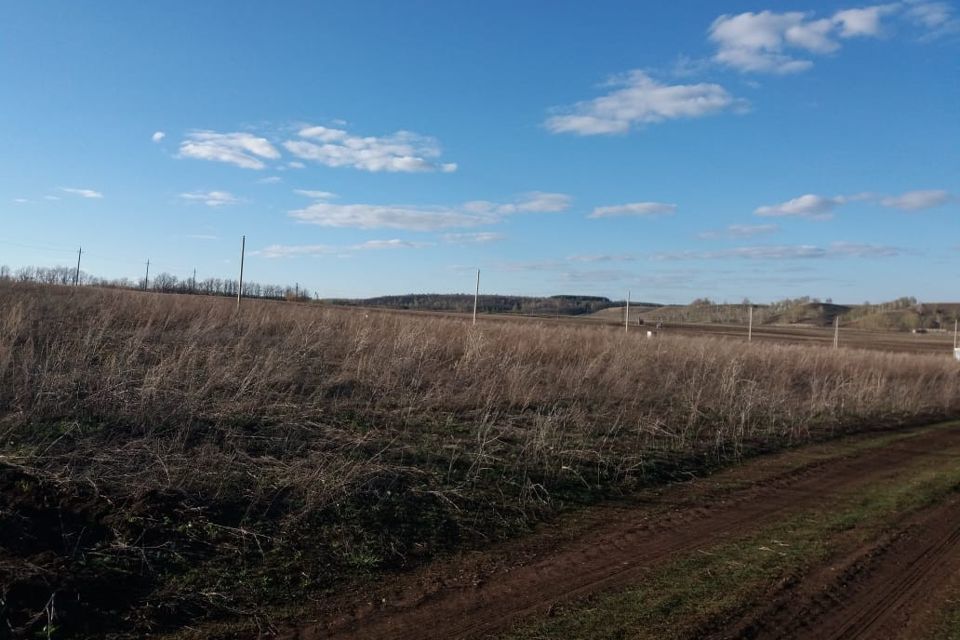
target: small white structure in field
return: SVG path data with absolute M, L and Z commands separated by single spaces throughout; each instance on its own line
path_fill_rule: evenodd
M 646 333 L 646 337 L 649 338 L 653 338 L 654 336 L 654 332 L 648 330 Z
M 954 356 L 957 361 L 960 361 L 960 348 L 955 348 L 954 351 Z

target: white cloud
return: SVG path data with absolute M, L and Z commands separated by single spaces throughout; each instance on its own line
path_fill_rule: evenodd
M 103 194 L 97 191 L 89 189 L 73 188 L 60 188 L 60 191 L 85 198 L 94 199 L 99 199 L 103 198 Z
M 694 251 L 666 252 L 652 255 L 653 260 L 715 260 L 732 259 L 765 260 L 773 261 L 781 260 L 846 258 L 880 258 L 895 257 L 905 254 L 903 250 L 896 247 L 879 245 L 842 242 L 835 242 L 825 247 L 810 245 L 772 245 L 739 247 L 715 251 Z
M 374 172 L 424 172 L 431 171 L 452 172 L 457 170 L 456 163 L 437 163 L 436 159 L 441 155 L 441 148 L 436 139 L 407 131 L 400 131 L 381 137 L 352 135 L 345 130 L 320 126 L 310 126 L 300 129 L 298 134 L 301 139 L 285 141 L 283 147 L 299 158 L 316 162 L 331 167 L 349 167 Z
M 495 223 L 512 214 L 542 212 L 559 212 L 569 207 L 570 198 L 564 194 L 532 192 L 522 196 L 512 203 L 501 204 L 485 201 L 473 201 L 457 206 L 378 205 L 370 204 L 343 204 L 324 202 L 316 202 L 303 209 L 291 211 L 289 215 L 302 222 L 330 227 L 346 227 L 366 229 L 387 228 L 421 231 L 434 231 L 453 228 L 461 228 Z
M 268 176 L 255 181 L 259 184 L 275 184 L 281 182 L 282 178 L 278 176 Z
M 880 21 L 883 16 L 896 11 L 898 4 L 877 5 L 869 7 L 843 10 L 836 12 L 833 17 L 834 22 L 839 25 L 841 37 L 848 37 L 867 36 L 874 37 L 883 34 Z
M 719 16 L 709 28 L 709 39 L 718 47 L 713 61 L 742 71 L 785 74 L 803 71 L 814 65 L 808 56 L 830 54 L 840 50 L 843 39 L 871 37 L 876 38 L 886 35 L 884 18 L 910 24 L 925 30 L 928 38 L 956 29 L 958 25 L 951 6 L 945 2 L 922 0 L 903 0 L 901 1 L 840 10 L 827 17 L 818 18 L 809 12 L 786 12 L 764 11 Z
M 296 189 L 292 192 L 299 195 L 314 199 L 328 199 L 335 198 L 336 194 L 332 192 L 319 190 L 312 190 Z
M 939 206 L 945 204 L 951 200 L 951 195 L 946 190 L 918 190 L 906 192 L 897 196 L 892 196 L 881 198 L 880 201 L 881 206 L 896 208 L 907 211 L 917 211 Z
M 881 17 L 898 11 L 899 2 L 838 11 L 828 18 L 815 18 L 808 12 L 791 12 L 779 13 L 771 11 L 747 12 L 735 15 L 720 15 L 709 28 L 709 39 L 717 45 L 714 61 L 743 71 L 787 74 L 807 70 L 813 63 L 794 54 L 829 54 L 841 49 L 840 39 L 856 37 L 877 37 L 882 35 Z
M 292 162 L 288 162 L 287 166 L 290 168 L 297 169 L 303 169 L 307 166 L 302 162 L 298 161 L 290 161 Z
M 779 204 L 761 206 L 754 210 L 755 215 L 766 217 L 797 217 L 818 220 L 827 220 L 833 218 L 833 210 L 841 205 L 853 202 L 868 202 L 907 211 L 917 211 L 944 205 L 952 200 L 951 194 L 944 190 L 918 190 L 906 192 L 897 196 L 883 196 L 867 192 L 829 197 L 812 194 L 806 194 Z
M 359 251 L 389 249 L 418 249 L 433 246 L 433 243 L 412 241 L 397 239 L 390 239 L 386 240 L 371 240 L 358 244 L 346 247 L 338 247 L 327 245 L 288 245 L 274 244 L 260 250 L 252 252 L 250 254 L 267 258 L 285 258 L 301 256 L 348 255 L 352 252 Z
M 828 197 L 811 194 L 806 194 L 779 204 L 760 206 L 754 212 L 757 216 L 770 217 L 797 217 L 820 220 L 832 219 L 832 209 L 848 200 L 845 196 Z
M 316 202 L 303 209 L 290 212 L 290 216 L 302 222 L 329 227 L 347 227 L 364 229 L 387 228 L 421 231 L 432 231 L 445 228 L 466 227 L 484 223 L 482 217 L 451 208 L 394 205 L 350 204 L 338 204 L 323 202 Z
M 55 201 L 57 201 L 61 199 L 61 198 L 57 196 L 53 195 L 46 195 L 42 197 L 46 200 Z
M 220 133 L 209 131 L 195 131 L 187 135 L 187 139 L 180 143 L 179 157 L 199 159 L 227 163 L 243 168 L 259 170 L 265 168 L 264 159 L 275 160 L 280 158 L 280 153 L 267 139 L 247 133 L 238 132 L 230 133 Z
M 573 133 L 584 135 L 626 133 L 633 127 L 675 119 L 702 117 L 727 110 L 743 108 L 746 103 L 733 97 L 721 85 L 706 83 L 669 85 L 658 82 L 641 70 L 634 70 L 612 80 L 609 84 L 615 89 L 605 95 L 588 101 L 579 102 L 546 120 L 545 125 L 552 133 Z
M 158 143 L 166 137 L 166 133 L 162 131 L 157 131 L 152 134 L 151 139 L 154 143 Z
M 25 204 L 30 202 L 30 200 L 26 198 L 15 198 L 12 200 L 14 203 L 21 204 Z
M 434 245 L 430 242 L 424 242 L 410 241 L 398 239 L 390 239 L 388 240 L 370 240 L 352 247 L 353 249 L 364 250 L 369 250 L 401 248 L 422 248 Z
M 498 241 L 505 238 L 504 234 L 493 232 L 478 232 L 476 233 L 448 233 L 443 235 L 441 239 L 446 243 L 451 244 L 483 244 Z
M 325 255 L 334 254 L 340 251 L 335 247 L 324 245 L 287 245 L 273 244 L 263 249 L 251 252 L 251 255 L 261 256 L 267 258 L 282 258 L 306 255 Z
M 210 191 L 206 192 L 193 192 L 180 194 L 180 198 L 190 201 L 202 202 L 208 206 L 213 207 L 236 204 L 242 201 L 238 198 L 227 191 Z
M 954 15 L 954 9 L 949 3 L 940 1 L 914 0 L 906 0 L 904 14 L 907 19 L 915 25 L 927 31 L 926 38 L 935 38 L 950 33 L 955 33 L 960 30 L 960 21 Z
M 589 214 L 588 218 L 595 218 L 621 216 L 627 216 L 650 217 L 660 215 L 672 215 L 678 208 L 676 204 L 672 204 L 656 202 L 638 202 L 619 205 L 597 207 Z
M 716 239 L 721 238 L 740 239 L 775 233 L 779 230 L 779 226 L 775 224 L 759 224 L 755 225 L 743 224 L 732 224 L 721 230 L 712 230 L 699 233 L 698 237 L 702 239 Z

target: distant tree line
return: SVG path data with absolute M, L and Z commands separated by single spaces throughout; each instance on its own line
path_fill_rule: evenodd
M 478 301 L 478 312 L 487 313 L 511 313 L 537 315 L 580 315 L 593 313 L 609 307 L 622 306 L 623 302 L 615 302 L 605 297 L 572 295 L 560 295 L 549 297 L 537 297 L 494 295 L 480 295 Z M 362 299 L 327 299 L 323 302 L 341 305 L 376 307 L 395 309 L 460 312 L 465 313 L 472 312 L 474 301 L 474 294 L 437 294 L 413 294 L 377 297 Z
M 239 288 L 238 279 L 208 278 L 201 280 L 190 278 L 181 278 L 165 272 L 158 273 L 148 281 L 144 278 L 133 280 L 126 278 L 112 279 L 97 277 L 81 270 L 78 285 L 145 290 L 156 292 L 221 296 L 236 296 Z M 60 285 L 72 285 L 77 275 L 76 268 L 66 266 L 44 267 L 27 266 L 14 270 L 7 266 L 0 266 L 0 281 Z M 243 297 L 282 300 L 311 300 L 311 292 L 303 288 L 244 281 L 243 286 Z

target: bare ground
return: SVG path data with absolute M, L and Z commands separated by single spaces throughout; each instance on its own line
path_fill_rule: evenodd
M 435 563 L 412 575 L 400 577 L 377 591 L 345 594 L 341 601 L 327 604 L 316 621 L 282 629 L 279 637 L 303 640 L 326 638 L 482 638 L 508 629 L 520 620 L 550 613 L 554 606 L 638 583 L 650 569 L 678 556 L 756 531 L 762 524 L 774 522 L 896 475 L 903 467 L 960 445 L 960 428 L 938 428 L 885 444 L 796 462 L 796 452 L 777 455 L 701 480 L 642 495 L 632 504 L 593 508 L 574 525 L 576 535 L 549 529 L 528 539 L 487 552 Z M 794 586 L 788 585 L 728 629 L 719 630 L 715 637 L 800 638 L 918 637 L 909 632 L 924 621 L 921 612 L 931 609 L 938 593 L 960 566 L 960 501 L 953 499 L 921 513 L 872 547 L 860 549 Z

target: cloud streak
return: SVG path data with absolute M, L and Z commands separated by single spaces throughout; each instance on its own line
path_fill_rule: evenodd
M 179 197 L 184 200 L 192 202 L 201 202 L 206 205 L 214 208 L 223 206 L 236 204 L 243 201 L 230 193 L 225 191 L 209 191 L 205 192 L 197 192 L 181 193 Z
M 853 202 L 867 202 L 877 204 L 883 207 L 899 209 L 903 211 L 916 212 L 941 206 L 953 200 L 953 196 L 946 190 L 933 189 L 908 191 L 899 195 L 885 196 L 872 193 L 860 193 L 848 195 L 824 196 L 813 194 L 806 194 L 778 204 L 759 206 L 754 211 L 755 215 L 763 217 L 795 217 L 816 220 L 832 220 L 835 208 Z
M 343 227 L 363 229 L 385 228 L 415 231 L 433 231 L 493 224 L 508 216 L 523 213 L 546 213 L 563 211 L 570 206 L 570 197 L 564 194 L 540 192 L 531 192 L 522 196 L 513 202 L 500 204 L 486 201 L 474 201 L 451 207 L 441 206 L 355 204 L 344 204 L 318 201 L 304 208 L 291 211 L 289 216 L 301 222 L 328 227 Z
M 275 160 L 280 158 L 280 152 L 265 138 L 242 132 L 222 133 L 202 130 L 189 133 L 179 147 L 179 157 L 197 159 L 231 164 L 245 169 L 260 170 L 266 167 L 264 160 Z
M 101 199 L 104 197 L 102 193 L 91 189 L 79 188 L 68 188 L 62 187 L 59 191 L 89 199 Z
M 592 218 L 619 217 L 623 216 L 642 217 L 651 217 L 663 215 L 673 215 L 679 207 L 675 204 L 655 202 L 637 202 L 610 206 L 603 206 L 595 208 L 587 217 Z
M 723 87 L 717 84 L 707 83 L 669 85 L 655 80 L 642 70 L 633 70 L 611 80 L 608 85 L 613 89 L 603 96 L 556 110 L 557 114 L 550 117 L 544 123 L 547 129 L 553 133 L 572 133 L 580 135 L 622 134 L 645 125 L 669 120 L 698 118 L 732 110 L 744 110 L 746 102 L 734 97 Z
M 307 126 L 298 131 L 299 138 L 285 141 L 282 147 L 299 158 L 331 167 L 348 167 L 373 172 L 428 172 L 432 171 L 453 172 L 457 169 L 456 163 L 442 163 L 437 160 L 442 154 L 438 141 L 434 138 L 403 130 L 384 136 L 361 136 L 350 134 L 346 130 L 319 126 Z

